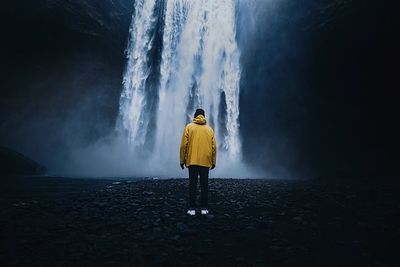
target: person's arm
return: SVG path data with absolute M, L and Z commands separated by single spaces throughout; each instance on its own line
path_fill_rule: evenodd
M 182 135 L 180 149 L 180 164 L 183 169 L 183 165 L 186 164 L 187 151 L 188 137 L 189 137 L 187 127 L 185 127 L 185 128 Z
M 212 136 L 212 168 L 210 169 L 214 169 L 216 165 L 216 152 L 217 154 L 216 145 L 216 140 L 214 136 L 214 133 Z

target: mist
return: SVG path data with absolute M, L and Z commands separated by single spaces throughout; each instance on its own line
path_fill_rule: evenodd
M 120 62 L 120 85 L 116 84 L 117 78 L 108 88 L 103 85 L 108 82 L 105 76 L 102 81 L 90 80 L 104 72 L 98 58 L 88 56 L 89 50 L 78 54 L 78 62 L 73 62 L 72 81 L 57 81 L 58 91 L 55 95 L 56 100 L 50 101 L 54 107 L 48 105 L 40 112 L 35 112 L 37 117 L 27 118 L 19 130 L 18 149 L 48 166 L 49 172 L 56 175 L 79 176 L 156 176 L 175 177 L 186 176 L 180 170 L 173 160 L 163 160 L 162 154 L 149 157 L 150 151 L 137 153 L 131 145 L 127 143 L 128 137 L 121 134 L 116 123 L 119 116 L 116 111 L 119 104 L 117 96 L 122 88 L 122 69 L 126 67 L 127 62 Z M 240 103 L 240 135 L 243 142 L 243 161 L 232 163 L 218 153 L 218 167 L 214 174 L 221 177 L 292 177 L 297 175 L 295 168 L 297 148 L 292 136 L 287 132 L 278 132 L 282 124 L 286 124 L 293 110 L 283 109 L 282 121 L 277 122 L 275 117 L 265 114 L 274 114 L 283 108 L 270 103 L 277 103 L 278 98 L 292 105 L 286 96 L 295 97 L 293 90 L 294 80 L 291 85 L 284 84 L 279 88 L 282 77 L 288 76 L 294 79 L 294 70 L 287 67 L 287 59 L 293 51 L 292 43 L 296 43 L 297 54 L 301 54 L 301 44 L 299 38 L 290 35 L 293 25 L 287 22 L 294 12 L 286 1 L 238 1 L 236 8 L 236 38 L 239 46 L 242 76 L 240 87 L 241 94 Z M 172 143 L 176 145 L 176 164 L 180 136 L 175 136 Z M 253 100 L 255 94 L 269 99 L 263 102 Z M 260 128 L 254 127 L 261 119 L 264 125 Z M 266 104 L 266 110 L 251 110 L 255 107 L 261 108 Z M 25 136 L 27 132 L 31 133 L 32 142 Z M 128 41 L 128 27 L 126 27 L 126 44 Z M 109 106 L 108 111 L 103 111 L 105 105 Z M 102 116 L 108 116 L 107 120 L 102 120 Z M 288 37 L 281 37 L 283 31 Z M 78 92 L 88 92 L 78 96 Z M 183 126 L 184 120 L 177 124 Z M 297 84 L 297 91 L 301 87 Z M 258 119 L 253 117 L 262 115 Z
M 387 37 L 380 34 L 380 28 L 391 29 L 376 11 L 371 17 L 370 11 L 376 6 L 372 1 L 363 7 L 354 2 L 338 1 L 247 1 L 236 1 L 235 27 L 241 67 L 238 130 L 242 148 L 241 161 L 233 164 L 218 152 L 217 168 L 211 173 L 212 177 L 234 177 L 293 178 L 350 173 L 359 175 L 392 171 L 391 139 L 383 134 L 389 128 L 393 105 L 381 105 L 387 99 L 394 99 L 385 91 L 377 96 L 374 91 L 389 73 L 378 72 L 373 66 L 381 66 L 385 57 L 374 57 L 373 50 L 386 51 L 378 40 Z M 139 152 L 132 147 L 118 125 L 120 99 L 123 88 L 123 76 L 127 66 L 126 51 L 134 5 L 133 1 L 117 1 L 98 4 L 94 1 L 80 2 L 69 1 L 65 6 L 57 2 L 48 1 L 39 5 L 24 3 L 8 3 L 4 8 L 10 11 L 2 17 L 5 37 L 2 50 L 6 52 L 3 63 L 8 72 L 2 72 L 2 103 L 0 144 L 17 150 L 46 166 L 50 175 L 69 176 L 108 177 L 113 176 L 186 177 L 187 173 L 179 168 L 178 156 L 179 148 L 171 149 L 167 162 L 163 154 L 144 150 Z M 182 129 L 178 129 L 179 134 L 169 137 L 178 145 Z M 177 118 L 182 127 L 187 119 Z
M 179 112 L 171 113 L 171 107 L 176 106 L 172 94 L 184 95 L 187 88 L 182 84 L 186 80 L 178 70 L 179 82 L 172 87 L 182 87 L 183 92 L 172 93 L 171 89 L 166 89 L 169 95 L 168 101 L 162 106 L 163 100 L 148 99 L 147 102 L 154 103 L 148 108 L 143 108 L 146 113 L 155 113 L 154 104 L 160 101 L 159 114 L 144 114 L 139 108 L 144 105 L 136 101 L 141 98 L 138 94 L 131 107 L 127 106 L 127 113 L 133 114 L 137 117 L 120 117 L 123 113 L 118 116 L 116 130 L 107 137 L 103 137 L 91 144 L 85 146 L 81 144 L 76 148 L 69 146 L 71 150 L 68 154 L 66 168 L 60 172 L 64 175 L 73 176 L 83 175 L 96 177 L 103 176 L 147 176 L 170 177 L 186 177 L 186 173 L 177 168 L 178 153 L 170 153 L 179 147 L 180 137 L 185 121 L 185 109 Z M 216 177 L 251 177 L 255 178 L 266 177 L 273 178 L 270 173 L 255 166 L 247 167 L 246 161 L 240 160 L 242 155 L 227 154 L 222 147 L 229 149 L 229 144 L 219 134 L 218 129 L 215 129 L 217 134 L 217 143 L 221 142 L 217 153 L 218 167 L 212 174 Z M 236 28 L 237 34 L 242 32 L 242 36 L 237 38 L 253 39 L 257 31 L 255 27 L 258 21 L 253 21 L 252 29 L 248 29 L 249 25 L 240 21 L 256 18 L 268 12 L 259 7 L 273 11 L 275 3 L 265 3 L 248 2 L 244 4 L 237 1 L 236 12 Z M 145 67 L 140 65 L 138 69 L 131 71 L 126 69 L 124 79 L 126 81 L 135 75 L 140 75 L 140 72 L 149 72 L 154 71 L 154 67 L 148 70 L 140 69 Z M 210 89 L 214 90 L 218 81 L 212 81 L 210 75 L 204 77 L 205 81 L 199 81 L 200 84 L 212 83 Z M 218 126 L 216 122 L 220 116 L 214 110 L 214 114 L 208 112 L 213 128 Z M 159 28 L 148 41 L 156 40 L 152 46 L 157 47 Z M 136 40 L 136 35 L 131 35 L 127 41 L 137 45 L 140 40 Z M 231 145 L 241 147 L 241 141 L 234 136 Z M 151 81 L 150 87 L 143 89 L 152 92 L 158 85 Z M 217 64 L 213 63 L 204 69 L 212 73 L 219 71 L 211 69 Z M 179 55 L 184 46 L 175 51 L 171 51 L 175 57 Z M 142 118 L 138 126 L 132 125 L 129 120 L 137 121 Z M 202 107 L 211 112 L 213 104 L 209 106 L 202 104 Z M 201 104 L 202 100 L 193 99 L 188 102 Z M 243 44 L 242 50 L 253 49 L 249 45 Z M 132 129 L 137 132 L 139 136 L 129 136 Z M 129 62 L 129 50 L 126 51 L 128 61 L 127 67 L 133 68 Z M 287 171 L 280 169 L 280 178 L 285 171 L 285 177 L 289 176 Z M 187 115 L 190 119 L 195 107 L 193 106 Z M 167 52 L 164 46 L 162 58 L 168 57 Z M 127 131 L 124 136 L 123 124 L 128 125 Z M 150 64 L 164 64 L 158 63 L 154 56 L 149 60 L 156 60 Z M 120 112 L 124 110 L 123 102 L 120 102 Z M 133 25 L 139 25 L 141 21 L 132 21 Z M 157 132 L 163 132 L 163 137 L 157 137 Z M 132 93 L 122 91 L 122 95 L 131 95 Z M 135 49 L 129 43 L 126 49 Z M 161 84 L 167 78 L 160 77 Z M 145 146 L 138 146 L 134 144 L 141 143 Z M 185 59 L 186 64 L 196 64 L 189 62 Z M 158 95 L 149 95 L 157 99 Z M 131 33 L 135 33 L 135 30 L 131 28 Z M 231 116 L 229 113 L 221 116 Z M 188 39 L 184 44 L 192 41 Z M 225 70 L 229 73 L 234 70 Z M 158 74 L 149 74 L 153 77 Z M 232 127 L 221 126 L 228 129 Z M 168 129 L 173 129 L 167 134 Z M 206 95 L 212 95 L 209 91 Z M 183 115 L 179 121 L 179 115 Z M 162 125 L 167 122 L 168 126 Z M 175 28 L 174 32 L 180 30 Z M 147 122 L 142 120 L 148 118 Z M 233 109 L 227 106 L 228 110 Z M 168 47 L 168 43 L 163 45 Z M 158 126 L 154 124 L 158 121 Z M 148 126 L 143 128 L 143 124 Z

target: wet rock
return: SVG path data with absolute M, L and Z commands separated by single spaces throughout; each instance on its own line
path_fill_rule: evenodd
M 156 232 L 162 232 L 162 228 L 160 227 L 153 227 L 153 231 Z
M 188 226 L 182 222 L 178 222 L 176 225 L 176 228 L 179 230 L 177 231 L 181 231 L 182 232 L 187 230 L 188 228 Z
M 210 186 L 221 185 L 224 197 L 217 192 L 209 195 L 210 209 L 215 213 L 204 216 L 198 215 L 191 217 L 186 215 L 187 180 L 143 180 L 139 182 L 116 184 L 109 193 L 104 190 L 105 182 L 101 185 L 99 190 L 71 195 L 47 198 L 12 197 L 7 203 L 0 194 L 0 222 L 5 244 L 15 244 L 21 248 L 32 247 L 39 259 L 47 257 L 49 248 L 43 240 L 58 240 L 50 243 L 62 248 L 54 253 L 71 255 L 66 264 L 73 259 L 77 262 L 87 259 L 111 259 L 115 265 L 127 265 L 134 261 L 139 266 L 158 266 L 165 262 L 172 266 L 192 264 L 206 266 L 210 261 L 221 267 L 228 262 L 237 262 L 239 266 L 267 266 L 266 254 L 272 262 L 277 257 L 290 259 L 298 265 L 306 265 L 325 253 L 339 253 L 344 249 L 359 259 L 374 257 L 375 253 L 386 256 L 378 244 L 383 244 L 398 231 L 397 206 L 391 199 L 397 195 L 398 188 L 387 190 L 380 189 L 375 193 L 386 192 L 378 195 L 386 201 L 361 199 L 360 187 L 351 187 L 344 192 L 334 191 L 341 195 L 329 194 L 330 188 L 303 182 L 296 184 L 277 182 L 238 180 L 210 180 Z M 3 254 L 0 258 L 0 266 L 8 266 L 4 259 L 12 259 L 20 267 L 28 264 L 21 255 L 28 255 L 21 249 Z M 316 244 L 329 244 L 329 251 L 324 251 L 324 246 L 319 246 L 320 252 L 309 253 Z M 358 195 L 339 207 L 337 202 L 352 194 Z M 377 240 L 376 244 L 368 242 L 369 233 Z M 360 249 L 371 257 L 362 257 Z M 252 259 L 248 259 L 247 251 L 251 251 Z M 246 195 L 255 193 L 255 199 Z M 333 258 L 336 267 L 341 265 Z M 239 211 L 238 206 L 246 207 Z M 370 195 L 368 189 L 364 195 Z M 256 265 L 254 258 L 259 259 Z M 178 265 L 174 259 L 179 259 Z
M 297 221 L 298 222 L 302 220 L 303 219 L 299 216 L 296 216 L 292 218 L 293 221 Z
M 207 213 L 206 218 L 211 219 L 213 219 L 215 216 L 212 214 L 208 214 Z

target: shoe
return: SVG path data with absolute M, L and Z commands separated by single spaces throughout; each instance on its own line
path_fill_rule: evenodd
M 202 209 L 201 212 L 202 215 L 206 215 L 210 212 L 206 209 Z
M 187 212 L 188 215 L 194 216 L 196 213 L 197 212 L 193 209 L 189 209 Z

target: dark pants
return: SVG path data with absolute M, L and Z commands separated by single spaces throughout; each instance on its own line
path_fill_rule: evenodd
M 192 208 L 196 207 L 197 185 L 199 176 L 200 176 L 201 198 L 201 207 L 203 208 L 207 208 L 208 204 L 208 184 L 209 168 L 207 167 L 193 165 L 188 167 L 189 171 L 189 193 L 190 207 Z

